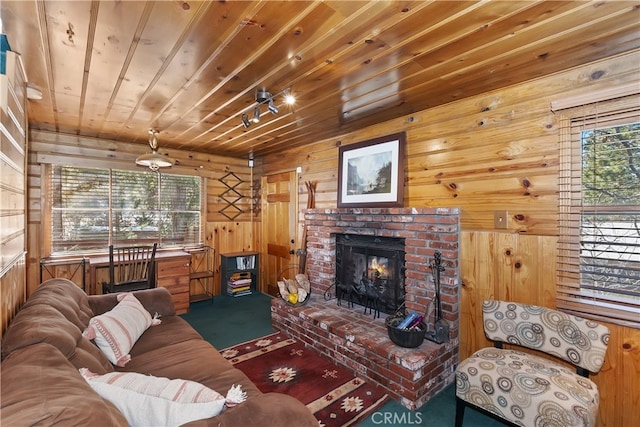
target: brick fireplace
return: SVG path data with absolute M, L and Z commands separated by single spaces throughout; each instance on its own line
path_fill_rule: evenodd
M 459 208 L 351 208 L 347 209 L 312 209 L 305 211 L 305 222 L 307 229 L 307 274 L 311 283 L 311 296 L 307 304 L 295 307 L 278 298 L 272 300 L 272 323 L 275 328 L 285 332 L 350 369 L 360 376 L 385 388 L 391 397 L 410 409 L 417 409 L 454 380 L 454 370 L 458 362 L 459 334 Z M 345 304 L 339 306 L 335 297 L 336 236 L 340 234 L 379 236 L 402 238 L 405 243 L 405 302 L 407 309 L 429 314 L 427 325 L 429 330 L 434 330 L 433 305 L 435 286 L 430 266 L 436 251 L 441 252 L 444 269 L 440 277 L 442 313 L 450 328 L 449 341 L 441 344 L 426 340 L 417 348 L 405 348 L 397 346 L 389 339 L 383 316 L 377 319 L 369 313 L 365 315 L 361 305 L 350 308 Z

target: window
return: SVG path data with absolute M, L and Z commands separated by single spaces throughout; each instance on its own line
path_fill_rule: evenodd
M 201 177 L 108 169 L 98 169 L 53 165 L 50 174 L 51 204 L 51 246 L 52 254 L 103 252 L 109 245 L 142 244 L 157 242 L 163 247 L 192 245 L 200 243 L 201 203 Z
M 638 328 L 640 324 L 640 96 L 629 96 L 614 100 L 575 107 L 561 112 L 562 129 L 560 167 L 560 218 L 558 307 L 577 315 Z

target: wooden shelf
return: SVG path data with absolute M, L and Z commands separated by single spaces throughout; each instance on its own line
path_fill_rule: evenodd
M 205 271 L 197 272 L 190 273 L 190 279 L 199 279 L 213 277 L 214 274 L 213 271 L 209 270 Z
M 249 294 L 257 289 L 259 267 L 258 266 L 259 258 L 258 252 L 235 252 L 220 254 L 221 261 L 220 265 L 221 277 L 221 292 L 226 292 L 227 295 L 238 297 Z M 241 275 L 246 276 L 245 279 L 249 279 L 248 285 L 249 289 L 242 292 L 235 293 L 230 289 L 234 287 L 230 282 L 233 275 Z M 249 261 L 249 265 L 239 265 L 239 259 L 245 259 Z M 235 285 L 241 287 L 243 285 Z
M 213 302 L 213 288 L 214 272 L 212 266 L 212 255 L 214 251 L 211 247 L 206 246 L 183 249 L 191 255 L 189 278 L 190 285 L 189 286 L 190 291 L 189 298 L 190 303 L 211 299 Z

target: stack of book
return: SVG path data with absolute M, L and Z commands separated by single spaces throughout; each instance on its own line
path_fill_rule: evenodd
M 227 283 L 227 294 L 234 297 L 238 297 L 247 295 L 251 293 L 252 280 L 250 272 L 238 272 L 231 275 Z

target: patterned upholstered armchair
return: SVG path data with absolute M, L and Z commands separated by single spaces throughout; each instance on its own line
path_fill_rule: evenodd
M 588 378 L 589 374 L 598 372 L 603 364 L 609 339 L 609 328 L 594 322 L 543 307 L 500 301 L 490 300 L 483 303 L 483 323 L 486 336 L 495 343 L 495 348 L 480 349 L 461 363 L 456 370 L 456 427 L 462 426 L 465 406 L 470 406 L 512 425 L 523 426 L 595 426 L 598 412 L 599 396 L 596 384 Z M 518 350 L 501 348 L 504 342 L 526 348 L 538 350 L 571 363 L 577 370 L 568 369 L 566 364 Z

